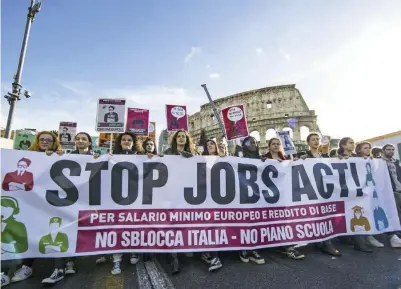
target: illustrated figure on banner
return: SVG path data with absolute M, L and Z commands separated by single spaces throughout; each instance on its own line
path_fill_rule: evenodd
M 104 122 L 109 123 L 118 122 L 119 118 L 118 119 L 118 114 L 114 111 L 115 109 L 115 107 L 111 105 L 108 108 L 109 112 L 104 115 Z
M 381 231 L 387 228 L 388 228 L 389 224 L 387 217 L 384 210 L 383 209 L 380 205 L 380 203 L 376 190 L 374 190 L 373 193 L 373 200 L 374 208 L 373 212 L 376 230 Z
M 71 140 L 71 135 L 72 134 L 68 133 L 68 129 L 67 127 L 63 127 L 62 131 L 63 131 L 60 135 L 60 141 L 63 142 L 70 142 Z
M 23 150 L 27 150 L 31 145 L 31 143 L 28 139 L 28 135 L 27 134 L 23 134 L 25 135 L 22 135 L 22 139 L 19 143 L 19 149 Z
M 370 231 L 371 229 L 370 223 L 369 222 L 367 218 L 363 216 L 363 207 L 358 206 L 354 206 L 352 209 L 354 212 L 354 217 L 352 218 L 350 223 L 352 232 L 365 231 Z
M 31 191 L 33 187 L 33 174 L 27 170 L 31 163 L 31 159 L 23 158 L 18 161 L 17 166 L 17 170 L 13 172 L 10 172 L 6 174 L 2 183 L 2 189 L 5 191 Z
M 67 234 L 60 232 L 60 227 L 62 223 L 62 217 L 52 217 L 49 222 L 51 232 L 42 237 L 39 242 L 39 252 L 43 254 L 56 253 L 63 253 L 68 251 L 69 245 L 68 238 Z
M 375 186 L 376 183 L 373 176 L 372 171 L 372 167 L 370 162 L 367 162 L 365 168 L 366 166 L 366 185 L 367 187 L 372 186 L 374 187 L 373 194 L 373 200 L 374 208 L 373 212 L 376 230 L 381 231 L 387 228 L 388 228 L 389 224 L 386 214 L 382 207 L 381 207 L 377 192 Z
M 8 253 L 13 254 L 25 253 L 28 249 L 28 240 L 27 231 L 25 225 L 15 219 L 15 216 L 19 214 L 20 211 L 18 202 L 15 198 L 6 196 L 1 196 L 1 240 L 2 258 L 4 258 L 3 255 Z

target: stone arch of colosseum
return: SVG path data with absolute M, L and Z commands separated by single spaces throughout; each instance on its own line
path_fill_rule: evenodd
M 268 134 L 269 129 L 281 130 L 287 127 L 291 127 L 295 144 L 299 147 L 305 146 L 305 142 L 301 140 L 301 127 L 305 127 L 309 131 L 320 132 L 317 122 L 317 116 L 314 110 L 310 110 L 299 90 L 293 85 L 288 85 L 269 87 L 243 92 L 233 95 L 221 98 L 215 99 L 215 105 L 220 109 L 233 105 L 245 104 L 246 114 L 249 132 L 258 131 L 260 138 L 260 145 L 262 150 L 266 150 Z M 213 110 L 209 102 L 202 105 L 200 111 L 194 114 L 189 117 L 189 130 L 195 142 L 199 142 L 202 131 L 206 137 L 220 137 L 222 134 L 216 118 L 214 117 Z M 290 119 L 297 119 L 297 124 L 291 126 Z

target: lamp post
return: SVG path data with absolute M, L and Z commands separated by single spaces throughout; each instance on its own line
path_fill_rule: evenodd
M 14 81 L 12 84 L 12 92 L 8 92 L 8 94 L 4 96 L 8 101 L 10 105 L 5 133 L 5 138 L 10 138 L 11 126 L 16 103 L 20 99 L 22 86 L 21 83 L 21 78 L 26 52 L 31 26 L 35 16 L 40 10 L 41 4 L 40 0 L 30 0 L 30 6 L 28 7 L 27 22 L 26 20 L 25 32 L 22 44 L 19 60 L 17 71 L 14 77 Z M 31 94 L 25 90 L 24 95 L 27 98 L 31 97 Z

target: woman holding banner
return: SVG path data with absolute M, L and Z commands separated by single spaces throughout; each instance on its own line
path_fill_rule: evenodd
M 285 155 L 282 148 L 281 141 L 277 138 L 273 138 L 269 140 L 268 145 L 268 153 L 265 154 L 261 156 L 262 161 L 265 161 L 267 159 L 272 159 L 281 162 L 290 159 L 285 156 Z M 282 253 L 286 254 L 288 258 L 296 260 L 300 260 L 305 258 L 305 255 L 297 250 L 294 246 L 291 246 L 287 247 L 280 247 L 284 249 Z M 295 158 L 294 158 L 295 161 L 299 159 Z
M 196 154 L 192 140 L 188 132 L 184 130 L 177 130 L 173 136 L 171 141 L 170 148 L 164 151 L 164 155 L 180 155 L 187 158 L 194 156 Z M 170 265 L 171 265 L 172 274 L 174 275 L 180 273 L 180 264 L 179 259 L 177 253 L 171 253 L 170 255 L 171 261 Z
M 219 260 L 218 252 L 206 252 L 201 254 L 201 259 L 204 261 L 209 265 L 209 272 L 211 272 L 215 271 L 219 269 L 223 266 L 220 259 Z M 220 151 L 218 146 L 215 140 L 213 139 L 207 139 L 203 145 L 203 151 L 202 155 L 207 156 L 224 156 Z
M 249 136 L 243 139 L 242 146 L 237 146 L 236 149 L 235 156 L 254 159 L 261 159 L 261 157 L 259 151 L 259 147 L 255 138 Z M 265 259 L 256 251 L 246 251 L 242 250 L 239 254 L 241 261 L 245 263 L 249 263 L 249 261 L 251 261 L 257 264 L 263 264 L 265 263 Z
M 60 155 L 64 154 L 63 153 L 60 143 L 59 139 L 56 135 L 51 132 L 47 131 L 42 131 L 37 134 L 31 146 L 28 150 L 29 151 L 44 152 L 48 155 L 50 155 L 55 152 Z
M 54 284 L 63 279 L 65 275 L 76 274 L 75 263 L 75 259 L 73 256 L 68 258 L 54 258 L 54 269 L 52 274 L 50 277 L 46 278 L 41 282 L 44 284 Z M 69 154 L 93 155 L 95 159 L 100 156 L 97 154 L 93 154 L 92 147 L 92 140 L 89 134 L 85 132 L 81 132 L 75 135 L 75 145 L 76 149 Z
M 146 154 L 147 154 L 149 158 L 151 158 L 155 155 L 163 156 L 162 154 L 158 154 L 156 145 L 152 138 L 148 137 L 142 143 L 142 151 Z
M 48 131 L 43 131 L 38 133 L 35 137 L 33 142 L 31 146 L 28 150 L 30 151 L 43 152 L 50 156 L 54 152 L 59 154 L 63 154 L 60 143 L 58 137 L 54 134 Z M 23 259 L 21 265 L 20 263 L 15 272 L 13 277 L 11 278 L 11 282 L 17 282 L 22 281 L 28 278 L 32 275 L 32 266 L 34 261 L 33 257 L 28 259 Z M 2 262 L 2 270 L 6 269 L 10 263 L 9 262 L 5 263 Z M 8 276 L 4 274 L 4 278 L 9 282 Z M 2 277 L 3 280 L 3 274 Z
M 220 151 L 221 155 L 227 156 L 229 155 L 228 146 L 226 140 L 223 138 L 218 141 L 218 147 Z
M 100 156 L 98 154 L 94 154 L 93 149 L 93 145 L 91 136 L 88 133 L 84 132 L 79 132 L 75 137 L 75 145 L 76 149 L 69 154 L 79 154 L 90 155 L 94 155 L 95 159 L 96 158 Z
M 337 153 L 337 157 L 340 159 L 347 159 L 351 157 L 357 157 L 357 154 L 354 152 L 355 148 L 355 143 L 353 139 L 349 137 L 345 137 L 340 140 L 340 141 L 338 145 Z M 367 253 L 371 253 L 374 251 L 366 246 L 367 241 L 365 236 L 363 235 L 354 235 L 350 237 L 349 238 L 354 245 L 355 250 Z M 339 238 L 342 240 L 347 240 L 348 236 L 343 238 Z
M 310 133 L 307 137 L 306 141 L 309 147 L 309 151 L 308 149 L 301 157 L 301 159 L 312 158 L 329 158 L 329 154 L 321 154 L 319 150 L 319 149 L 321 145 L 320 139 L 320 135 L 316 133 Z M 322 252 L 336 257 L 341 256 L 341 254 L 333 245 L 331 240 L 327 240 L 322 242 L 316 243 L 316 247 L 322 251 Z M 331 149 L 328 147 L 328 151 L 329 150 Z M 329 146 L 331 145 L 329 144 L 326 145 Z
M 141 152 L 141 148 L 137 139 L 136 135 L 130 132 L 121 133 L 117 138 L 115 142 L 115 146 L 112 154 L 119 155 L 138 155 L 142 154 Z M 121 273 L 121 269 L 120 264 L 122 260 L 123 254 L 113 254 L 113 268 L 110 274 L 116 275 Z M 129 260 L 132 265 L 137 264 L 139 260 L 139 254 L 135 253 L 132 253 Z M 98 259 L 95 263 L 99 263 L 102 259 Z

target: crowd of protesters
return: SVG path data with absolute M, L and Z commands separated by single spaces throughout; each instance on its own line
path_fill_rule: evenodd
M 224 139 L 209 139 L 204 142 L 202 155 L 224 157 L 231 155 L 244 158 L 259 159 L 263 162 L 267 160 L 275 160 L 279 162 L 290 160 L 297 162 L 310 158 L 336 158 L 345 159 L 358 157 L 363 158 L 381 158 L 387 165 L 398 213 L 401 220 L 401 170 L 400 161 L 394 158 L 395 145 L 388 144 L 380 148 L 372 148 L 371 144 L 367 142 L 355 143 L 353 139 L 349 137 L 342 138 L 337 148 L 331 150 L 327 145 L 324 152 L 320 140 L 320 135 L 316 133 L 310 133 L 307 138 L 308 150 L 289 157 L 284 154 L 279 138 L 273 138 L 268 141 L 268 151 L 265 155 L 260 153 L 257 140 L 250 136 L 246 137 L 240 146 L 236 146 L 235 151 L 231 154 Z M 140 143 L 136 135 L 128 132 L 119 135 L 116 140 L 114 150 L 109 154 L 146 155 L 151 158 L 155 155 L 172 155 L 187 158 L 200 154 L 194 145 L 188 132 L 180 130 L 173 135 L 170 147 L 163 152 L 158 152 L 154 142 L 150 137 Z M 1 287 L 7 285 L 11 282 L 23 281 L 31 276 L 33 272 L 32 268 L 35 259 L 20 260 L 14 275 L 9 277 L 9 269 L 16 264 L 10 260 L 2 262 Z M 48 131 L 42 131 L 35 136 L 34 141 L 28 150 L 40 152 L 50 155 L 54 153 L 63 154 L 58 136 Z M 41 283 L 48 284 L 53 284 L 63 279 L 65 275 L 76 274 L 75 258 L 55 258 L 53 271 L 49 271 L 49 277 L 44 279 Z M 385 246 L 372 236 L 352 235 L 354 236 L 338 238 L 342 242 L 353 245 L 355 250 L 366 253 L 371 253 L 373 249 Z M 111 274 L 121 274 L 121 269 L 120 265 L 125 255 L 133 266 L 139 261 L 141 255 L 133 252 L 129 254 L 114 254 L 110 256 L 100 256 L 96 261 L 96 265 L 112 260 Z M 92 155 L 95 159 L 100 156 L 92 151 L 92 140 L 89 134 L 85 132 L 79 132 L 75 137 L 75 150 L 70 154 L 79 154 Z M 200 257 L 207 265 L 210 272 L 220 269 L 223 265 L 217 252 L 202 252 Z M 265 259 L 259 252 L 255 251 L 239 251 L 239 260 L 245 263 L 253 262 L 260 265 L 265 263 Z M 333 239 L 315 244 L 316 248 L 326 254 L 337 257 L 341 256 L 341 252 L 336 248 Z M 305 256 L 295 244 L 291 246 L 274 248 L 291 259 L 298 260 L 304 259 Z M 171 266 L 171 273 L 176 274 L 180 272 L 182 254 L 174 253 L 168 253 L 168 259 Z M 389 239 L 390 246 L 394 248 L 401 248 L 400 232 L 385 233 Z M 147 254 L 143 254 L 142 258 L 150 258 Z

